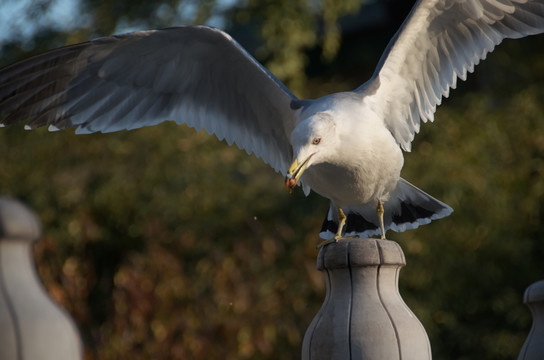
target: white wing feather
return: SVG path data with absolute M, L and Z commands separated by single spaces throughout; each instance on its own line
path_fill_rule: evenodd
M 420 121 L 433 121 L 436 108 L 441 102 L 443 96 L 448 97 L 450 88 L 456 88 L 457 77 L 465 80 L 468 72 L 472 72 L 475 66 L 505 38 L 517 38 L 544 32 L 544 0 L 420 0 L 415 6 L 387 47 L 372 78 L 355 91 L 373 97 L 374 109 L 381 117 L 403 150 L 410 151 L 411 143 L 420 126 Z
M 213 133 L 230 144 L 234 142 L 249 153 L 254 153 L 278 171 L 286 172 L 292 156 L 289 135 L 295 126 L 294 113 L 290 107 L 292 101 L 297 100 L 284 85 L 263 67 L 226 33 L 209 27 L 195 26 L 139 32 L 103 38 L 81 44 L 57 49 L 0 70 L 0 124 L 4 125 L 25 120 L 30 128 L 49 125 L 52 130 L 76 126 L 78 133 L 109 132 L 152 125 L 171 120 Z

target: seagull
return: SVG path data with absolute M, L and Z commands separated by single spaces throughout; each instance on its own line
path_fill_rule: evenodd
M 385 50 L 371 78 L 355 90 L 330 94 L 317 99 L 299 99 L 228 34 L 218 29 L 205 26 L 185 26 L 115 35 L 56 49 L 0 69 L 0 127 L 23 121 L 26 130 L 48 125 L 50 132 L 73 127 L 78 134 L 129 130 L 171 121 L 201 129 L 260 158 L 285 177 L 285 185 L 291 192 L 298 184 L 307 196 L 311 190 L 330 200 L 330 206 L 320 232 L 324 245 L 349 237 L 385 236 L 387 230 L 401 232 L 449 215 L 452 208 L 399 177 L 404 161 L 402 153 L 411 151 L 411 143 L 422 122 L 433 121 L 436 108 L 456 85 L 458 78 L 464 80 L 477 64 L 505 38 L 519 38 L 544 32 L 544 0 L 420 0 L 415 5 Z

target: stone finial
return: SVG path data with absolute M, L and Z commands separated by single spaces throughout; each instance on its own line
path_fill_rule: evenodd
M 0 239 L 6 239 L 28 241 L 35 241 L 41 236 L 41 224 L 34 212 L 21 203 L 13 199 L 0 197 Z
M 40 237 L 41 225 L 35 214 L 25 206 L 16 200 L 5 198 L 0 198 L 0 360 L 28 360 L 32 359 L 49 360 L 83 359 L 83 347 L 76 326 L 67 313 L 56 304 L 48 295 L 38 277 L 34 262 L 32 251 L 32 244 Z
M 544 280 L 533 283 L 527 288 L 524 295 L 524 302 L 529 308 L 533 316 L 533 323 L 531 329 L 518 358 L 518 360 L 540 360 L 544 359 Z
M 385 240 L 355 238 L 342 240 L 321 249 L 317 262 L 318 269 L 323 272 L 327 291 L 324 303 L 307 330 L 303 341 L 302 360 L 308 360 L 389 359 L 417 360 L 431 359 L 431 349 L 425 329 L 404 302 L 399 294 L 398 283 L 400 268 L 406 264 L 403 252 L 397 243 Z

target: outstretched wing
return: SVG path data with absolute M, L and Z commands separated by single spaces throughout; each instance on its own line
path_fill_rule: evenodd
M 226 33 L 213 28 L 201 26 L 189 26 L 150 31 L 146 31 L 102 38 L 76 45 L 60 48 L 1 69 L 0 74 L 0 126 L 23 121 L 31 128 L 49 125 L 51 130 L 76 127 L 78 133 L 109 132 L 153 125 L 169 120 L 187 124 L 199 130 L 203 128 L 222 139 L 260 157 L 278 171 L 286 172 L 291 156 L 289 136 L 295 124 L 291 102 L 297 98 L 277 79 L 263 67 Z
M 448 97 L 450 88 L 455 88 L 458 77 L 465 81 L 468 72 L 472 72 L 475 66 L 505 38 L 517 38 L 544 32 L 544 0 L 419 0 L 399 30 L 388 45 L 371 80 L 355 90 L 363 94 L 366 90 L 373 93 L 375 108 L 397 141 L 405 151 L 410 151 L 411 143 L 420 126 L 420 121 L 433 121 L 436 108 L 441 102 L 443 96 Z

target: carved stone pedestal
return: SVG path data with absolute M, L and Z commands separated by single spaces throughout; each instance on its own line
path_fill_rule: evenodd
M 324 303 L 307 330 L 303 341 L 302 360 L 343 360 L 352 359 L 379 360 L 412 359 L 416 360 L 431 359 L 431 349 L 425 329 L 404 302 L 398 291 L 399 270 L 406 264 L 404 255 L 398 243 L 386 240 L 356 238 L 343 240 L 322 248 L 318 256 L 317 267 L 324 275 L 327 291 Z
M 524 296 L 524 302 L 530 309 L 533 316 L 533 322 L 532 327 L 518 358 L 518 360 L 540 360 L 544 359 L 544 280 L 534 283 L 526 289 Z
M 48 295 L 40 281 L 35 266 L 32 251 L 32 244 L 41 236 L 41 225 L 34 213 L 18 201 L 0 197 L 0 360 L 72 360 L 83 359 L 83 347 L 76 327 L 69 315 L 54 302 Z

